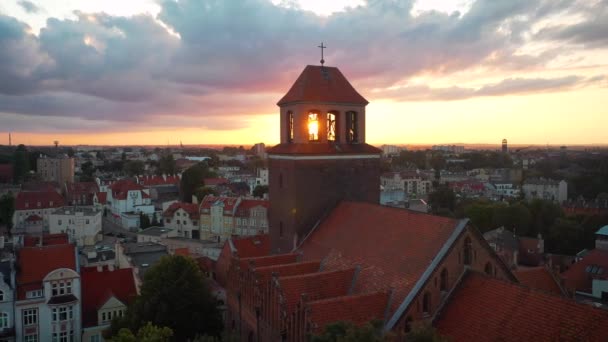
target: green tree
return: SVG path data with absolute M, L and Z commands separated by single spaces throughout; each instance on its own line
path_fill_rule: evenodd
M 176 163 L 172 154 L 168 154 L 166 155 L 161 157 L 159 161 L 159 166 L 157 172 L 160 175 L 164 174 L 169 175 L 175 174 L 176 172 Z
M 254 188 L 253 192 L 253 196 L 256 197 L 263 198 L 265 193 L 266 194 L 269 191 L 268 186 L 264 185 L 258 185 Z
M 195 194 L 199 202 L 206 196 L 208 195 L 212 195 L 217 196 L 218 194 L 216 190 L 212 188 L 207 186 L 203 186 L 196 189 Z
M 26 180 L 30 170 L 30 160 L 28 151 L 24 144 L 20 144 L 16 149 L 13 155 L 13 161 L 14 183 L 22 183 Z
M 423 322 L 418 323 L 414 323 L 410 332 L 406 336 L 406 341 L 411 342 L 445 342 L 449 341 L 445 337 L 440 335 L 433 326 L 429 323 Z
M 126 161 L 124 164 L 124 172 L 131 176 L 135 176 L 144 174 L 145 168 L 145 164 L 143 161 L 135 160 L 133 161 Z
M 11 233 L 13 225 L 13 220 L 12 220 L 15 209 L 15 205 L 14 198 L 12 193 L 8 193 L 0 197 L 0 223 L 6 225 L 9 234 Z
M 157 326 L 169 327 L 174 332 L 173 341 L 186 341 L 199 335 L 220 336 L 223 326 L 221 316 L 217 306 L 217 301 L 213 296 L 203 275 L 198 266 L 192 258 L 176 255 L 164 257 L 146 272 L 141 289 L 140 294 L 129 307 L 124 320 L 113 325 L 114 330 L 122 325 L 134 332 L 149 322 Z
M 389 337 L 384 335 L 382 331 L 382 321 L 375 321 L 369 322 L 360 327 L 350 322 L 340 321 L 327 325 L 322 333 L 311 338 L 310 342 L 375 342 L 390 341 Z
M 216 176 L 214 172 L 210 171 L 206 163 L 202 162 L 198 163 L 184 171 L 180 182 L 180 186 L 181 198 L 183 202 L 192 202 L 192 196 L 198 188 L 202 186 L 204 178 L 212 178 Z
M 433 212 L 438 213 L 442 209 L 446 209 L 453 213 L 456 205 L 456 197 L 453 191 L 446 185 L 440 185 L 433 192 L 429 194 L 429 203 Z
M 117 335 L 113 337 L 108 341 L 113 342 L 170 342 L 173 335 L 173 331 L 167 327 L 160 327 L 153 325 L 149 322 L 138 330 L 137 335 L 134 335 L 130 329 L 124 328 L 120 329 Z
M 151 226 L 151 224 L 150 219 L 148 215 L 142 212 L 140 212 L 140 227 L 141 229 L 145 229 Z
M 153 215 L 152 220 L 150 224 L 152 225 L 150 226 L 159 226 L 160 224 L 159 220 L 158 219 L 156 212 L 154 212 Z
M 81 165 L 81 170 L 82 174 L 80 178 L 80 181 L 93 181 L 94 178 L 93 175 L 95 171 L 95 168 L 92 162 L 88 161 Z

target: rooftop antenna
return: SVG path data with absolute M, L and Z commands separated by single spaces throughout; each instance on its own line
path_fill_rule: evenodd
M 317 47 L 321 49 L 321 58 L 320 62 L 322 67 L 324 66 L 324 61 L 325 63 L 324 56 L 324 49 L 328 47 L 324 46 L 323 41 L 320 46 Z

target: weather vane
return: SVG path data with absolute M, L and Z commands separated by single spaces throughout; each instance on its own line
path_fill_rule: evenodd
M 323 45 L 323 41 L 320 46 L 317 47 L 321 49 L 321 57 L 322 57 L 320 61 L 321 65 L 323 66 L 325 61 L 324 60 L 324 49 L 327 48 L 327 47 Z

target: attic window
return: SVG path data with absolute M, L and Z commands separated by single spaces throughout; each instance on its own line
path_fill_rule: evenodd
M 308 123 L 309 141 L 318 141 L 319 139 L 319 122 L 318 113 L 316 113 L 312 112 L 308 114 Z

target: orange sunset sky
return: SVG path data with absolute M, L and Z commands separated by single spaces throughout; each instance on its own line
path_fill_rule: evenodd
M 164 1 L 141 0 L 119 1 L 10 0 L 0 4 L 0 144 L 8 144 L 8 132 L 12 132 L 13 144 L 48 145 L 58 139 L 62 145 L 191 144 L 272 144 L 278 142 L 278 102 L 307 64 L 319 64 L 319 42 L 324 41 L 326 65 L 337 66 L 370 103 L 367 108 L 367 140 L 373 144 L 499 143 L 503 137 L 513 144 L 608 144 L 608 6 L 606 1 L 495 0 L 413 1 L 402 0 L 358 1 L 271 1 L 263 0 L 217 1 L 198 0 Z

